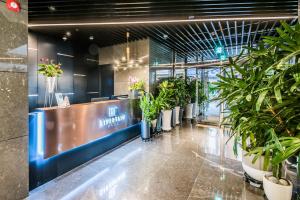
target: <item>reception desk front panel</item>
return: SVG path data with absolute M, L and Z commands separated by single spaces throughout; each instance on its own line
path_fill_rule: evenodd
M 42 115 L 43 126 L 44 130 L 40 131 L 43 135 L 43 143 L 43 147 L 39 147 L 44 152 L 40 152 L 45 159 L 86 144 L 106 136 L 112 133 L 130 126 L 137 123 L 140 116 L 137 115 L 134 108 L 135 103 L 134 100 L 112 100 L 108 101 L 72 105 L 67 108 L 60 108 L 56 107 L 52 108 L 46 108 L 38 109 Z
M 140 127 L 139 123 L 141 116 L 141 112 L 139 108 L 138 100 L 129 100 L 114 100 L 101 102 L 71 105 L 69 108 L 61 108 L 55 107 L 38 109 L 34 112 L 29 114 L 29 178 L 29 185 L 31 190 L 49 181 L 102 154 L 135 137 L 140 134 Z

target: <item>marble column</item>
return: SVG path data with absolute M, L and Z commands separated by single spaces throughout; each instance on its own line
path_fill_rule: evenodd
M 10 200 L 11 199 L 22 199 L 28 196 L 28 130 L 27 125 L 28 107 L 27 92 L 28 94 L 27 81 L 27 45 L 28 35 L 27 24 L 28 20 L 27 5 L 28 1 L 22 0 L 21 3 L 22 10 L 18 13 L 12 12 L 6 8 L 6 4 L 2 1 L 0 3 L 0 199 Z

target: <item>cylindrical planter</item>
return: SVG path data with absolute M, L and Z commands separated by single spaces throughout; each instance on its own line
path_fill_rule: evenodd
M 273 182 L 268 179 L 268 177 L 270 176 L 266 175 L 264 176 L 263 177 L 263 186 L 266 197 L 267 195 L 268 200 L 291 200 L 292 196 L 292 192 L 293 186 L 292 184 L 288 179 L 289 185 L 283 185 L 276 183 Z
M 157 119 L 153 120 L 151 122 L 151 138 L 153 134 L 154 135 L 156 133 Z
M 256 161 L 255 163 L 252 163 L 252 161 L 254 157 L 254 155 L 246 156 L 244 155 L 248 153 L 245 151 L 243 151 L 242 154 L 242 165 L 245 172 L 252 178 L 258 181 L 262 182 L 263 180 L 264 175 L 268 175 L 272 174 L 271 169 L 268 169 L 268 171 L 264 171 L 263 168 L 264 160 L 264 156 L 260 156 Z
M 172 117 L 171 126 L 174 127 L 176 126 L 176 110 L 174 107 L 172 110 Z
M 142 120 L 141 123 L 141 137 L 143 140 L 147 140 L 150 139 L 151 136 L 150 131 L 150 123 L 144 120 Z
M 184 109 L 180 108 L 179 115 L 179 123 L 182 124 L 183 120 L 183 115 Z
M 172 129 L 171 126 L 172 110 L 163 110 L 162 113 L 162 129 L 165 131 L 170 131 Z
M 174 121 L 176 121 L 176 125 L 180 123 L 180 118 L 179 120 L 180 114 L 179 116 L 180 110 L 180 106 L 176 106 L 175 109 L 176 116 L 176 120 Z
M 137 90 L 130 90 L 129 93 L 129 98 L 132 99 L 138 99 L 139 93 L 139 91 Z
M 190 119 L 194 118 L 193 117 L 193 105 L 194 104 L 190 103 L 186 105 L 185 110 L 185 118 Z
M 156 132 L 161 132 L 162 128 L 162 112 L 160 112 L 158 118 L 157 117 L 156 128 Z
M 193 118 L 197 117 L 198 113 L 198 107 L 197 103 L 193 103 L 193 115 L 192 113 L 193 117 Z
M 152 128 L 155 129 L 156 128 L 157 120 L 157 119 L 153 120 L 152 119 L 151 124 Z

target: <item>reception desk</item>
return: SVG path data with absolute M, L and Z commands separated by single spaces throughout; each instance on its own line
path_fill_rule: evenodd
M 138 100 L 122 99 L 124 100 L 112 100 L 72 105 L 66 108 L 55 107 L 47 108 L 40 108 L 29 115 L 29 123 L 30 131 L 29 136 L 30 154 L 30 190 L 72 169 L 85 162 L 114 148 L 122 143 L 127 141 L 137 136 L 140 132 L 139 122 L 141 118 L 141 114 L 138 104 Z

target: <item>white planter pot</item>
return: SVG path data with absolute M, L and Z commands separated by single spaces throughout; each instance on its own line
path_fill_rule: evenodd
M 266 197 L 267 195 L 268 200 L 291 200 L 292 196 L 292 192 L 293 186 L 291 182 L 289 181 L 287 181 L 291 184 L 286 186 L 278 184 L 271 181 L 267 178 L 267 175 L 266 175 L 264 176 L 263 177 L 263 186 Z
M 57 77 L 47 77 L 46 80 L 47 87 L 48 93 L 53 93 L 56 85 L 56 81 Z
M 180 123 L 179 116 L 180 110 L 180 106 L 176 106 L 175 108 L 176 112 L 176 125 Z
M 172 111 L 173 110 L 163 110 L 162 113 L 162 129 L 165 131 L 170 131 L 172 128 L 171 127 Z
M 193 105 L 195 104 L 190 103 L 186 105 L 185 110 L 185 118 L 190 119 L 194 118 L 193 117 Z
M 244 151 L 242 153 L 242 165 L 245 172 L 252 178 L 258 181 L 261 181 L 262 183 L 264 175 L 268 175 L 272 174 L 271 169 L 268 169 L 268 171 L 265 171 L 263 170 L 264 156 L 259 157 L 253 165 L 252 161 L 255 155 L 247 156 L 244 155 L 248 152 Z
M 198 105 L 195 103 L 193 103 L 193 118 L 197 117 L 198 113 Z
M 157 120 L 157 119 L 151 121 L 152 128 L 156 129 L 154 128 L 156 128 Z

